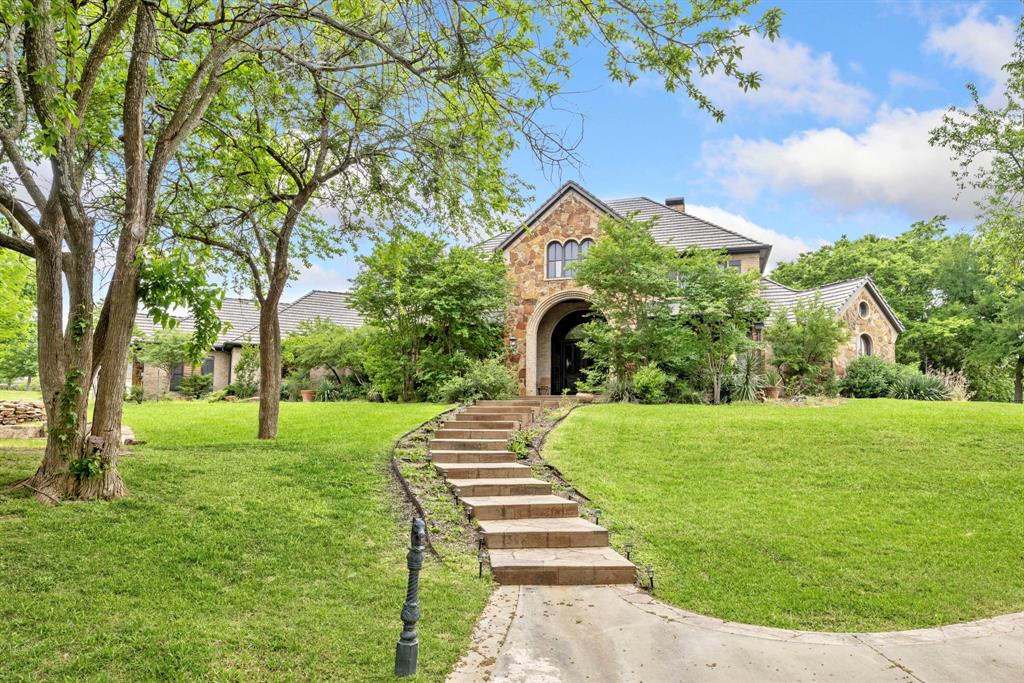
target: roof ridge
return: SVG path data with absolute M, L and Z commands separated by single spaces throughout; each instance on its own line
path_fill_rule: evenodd
M 762 281 L 766 281 L 773 284 L 793 292 L 811 291 L 809 290 L 802 290 L 791 287 L 768 277 L 769 276 L 762 275 L 761 278 Z

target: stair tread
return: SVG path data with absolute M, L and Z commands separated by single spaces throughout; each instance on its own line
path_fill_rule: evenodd
M 451 485 L 456 488 L 461 488 L 473 486 L 502 485 L 518 486 L 519 485 L 549 485 L 549 483 L 542 480 L 530 477 L 489 478 L 471 478 L 461 479 L 449 477 L 447 481 Z
M 446 471 L 450 471 L 462 469 L 469 470 L 478 470 L 515 468 L 525 473 L 531 471 L 529 466 L 517 463 L 437 463 L 436 466 Z
M 443 449 L 430 449 L 430 454 L 434 455 L 439 454 L 459 454 L 463 455 L 470 454 L 501 455 L 510 455 L 514 456 L 516 455 L 513 451 L 491 450 L 475 450 Z
M 576 503 L 563 497 L 551 494 L 537 494 L 535 495 L 497 496 L 481 496 L 461 498 L 463 503 L 472 507 L 525 505 L 538 504 L 544 505 L 563 504 L 569 504 L 576 505 Z
M 491 567 L 495 569 L 512 568 L 594 567 L 607 568 L 633 568 L 635 565 L 610 547 L 575 547 L 573 548 L 535 548 L 513 549 L 493 549 L 489 551 Z
M 581 517 L 564 517 L 562 518 L 534 518 L 507 520 L 483 520 L 478 522 L 481 529 L 485 534 L 495 534 L 533 532 L 543 533 L 558 532 L 587 532 L 602 531 L 606 529 Z

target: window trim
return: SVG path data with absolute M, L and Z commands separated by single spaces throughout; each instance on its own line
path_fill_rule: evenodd
M 869 334 L 865 333 L 861 333 L 857 339 L 857 353 L 858 357 L 873 356 L 873 340 Z
M 867 319 L 870 315 L 870 307 L 869 303 L 865 300 L 861 300 L 858 304 L 858 312 L 859 316 L 863 319 Z
M 547 244 L 546 251 L 545 271 L 546 279 L 564 279 L 564 248 L 561 242 L 556 241 L 552 241 Z

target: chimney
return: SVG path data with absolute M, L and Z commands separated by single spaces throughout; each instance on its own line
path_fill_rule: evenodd
M 685 213 L 685 199 L 681 196 L 676 197 L 670 197 L 665 200 L 665 205 L 670 208 L 681 213 Z

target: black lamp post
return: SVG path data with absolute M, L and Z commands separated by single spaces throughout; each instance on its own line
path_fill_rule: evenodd
M 634 543 L 630 541 L 625 543 L 624 547 L 626 554 L 627 560 L 631 560 L 631 554 L 634 548 Z

